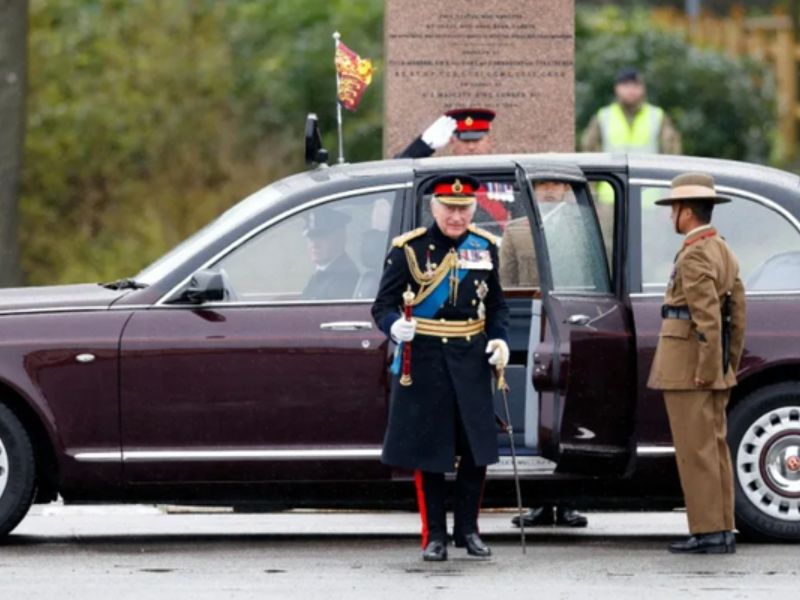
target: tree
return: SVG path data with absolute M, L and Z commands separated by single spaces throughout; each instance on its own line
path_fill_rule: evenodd
M 27 63 L 27 0 L 0 0 L 0 124 L 0 210 L 0 286 L 9 286 L 19 284 L 21 276 L 17 235 L 18 219 L 18 201 L 21 177 L 25 124 L 25 103 Z

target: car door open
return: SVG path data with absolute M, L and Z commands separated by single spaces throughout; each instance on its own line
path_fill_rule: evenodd
M 577 166 L 531 164 L 517 164 L 517 176 L 533 239 L 542 294 L 543 318 L 538 343 L 533 346 L 533 384 L 539 395 L 539 448 L 542 455 L 556 462 L 558 472 L 602 475 L 622 475 L 632 463 L 635 447 L 633 438 L 636 385 L 634 335 L 629 308 L 613 291 L 601 232 L 585 176 Z

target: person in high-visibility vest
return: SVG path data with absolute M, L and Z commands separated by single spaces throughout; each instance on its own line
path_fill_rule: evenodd
M 627 68 L 620 71 L 615 79 L 614 92 L 615 99 L 613 103 L 600 109 L 592 119 L 581 137 L 581 149 L 586 152 L 645 153 L 681 154 L 682 150 L 681 136 L 663 109 L 646 102 L 646 86 L 641 73 L 635 69 Z

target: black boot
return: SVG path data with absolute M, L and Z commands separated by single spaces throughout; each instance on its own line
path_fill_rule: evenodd
M 683 541 L 674 543 L 669 546 L 670 553 L 687 554 L 722 554 L 735 553 L 735 539 L 732 532 L 716 532 L 712 533 L 694 535 Z
M 588 519 L 576 510 L 567 506 L 559 506 L 556 510 L 556 525 L 577 528 L 582 528 L 588 526 Z
M 447 550 L 447 545 L 445 541 L 436 539 L 429 542 L 423 551 L 422 555 L 423 561 L 436 562 L 446 561 L 448 557 Z
M 546 505 L 530 509 L 525 513 L 523 515 L 523 523 L 525 527 L 548 526 L 554 525 L 555 524 L 553 505 Z M 512 524 L 518 528 L 520 525 L 520 516 L 515 516 L 512 520 Z
M 470 533 L 454 540 L 455 547 L 466 548 L 468 554 L 472 556 L 483 558 L 487 558 L 491 556 L 491 550 L 481 539 L 477 533 Z

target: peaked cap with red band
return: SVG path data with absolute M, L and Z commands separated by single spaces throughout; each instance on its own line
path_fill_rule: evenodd
M 491 130 L 491 123 L 495 117 L 495 112 L 489 109 L 475 108 L 461 108 L 448 111 L 446 115 L 454 119 L 457 125 L 454 135 L 464 141 L 477 141 L 486 135 Z
M 429 191 L 437 201 L 449 206 L 468 206 L 476 202 L 476 193 L 481 185 L 480 181 L 468 175 L 459 175 L 455 174 L 441 176 L 432 181 L 429 187 Z

